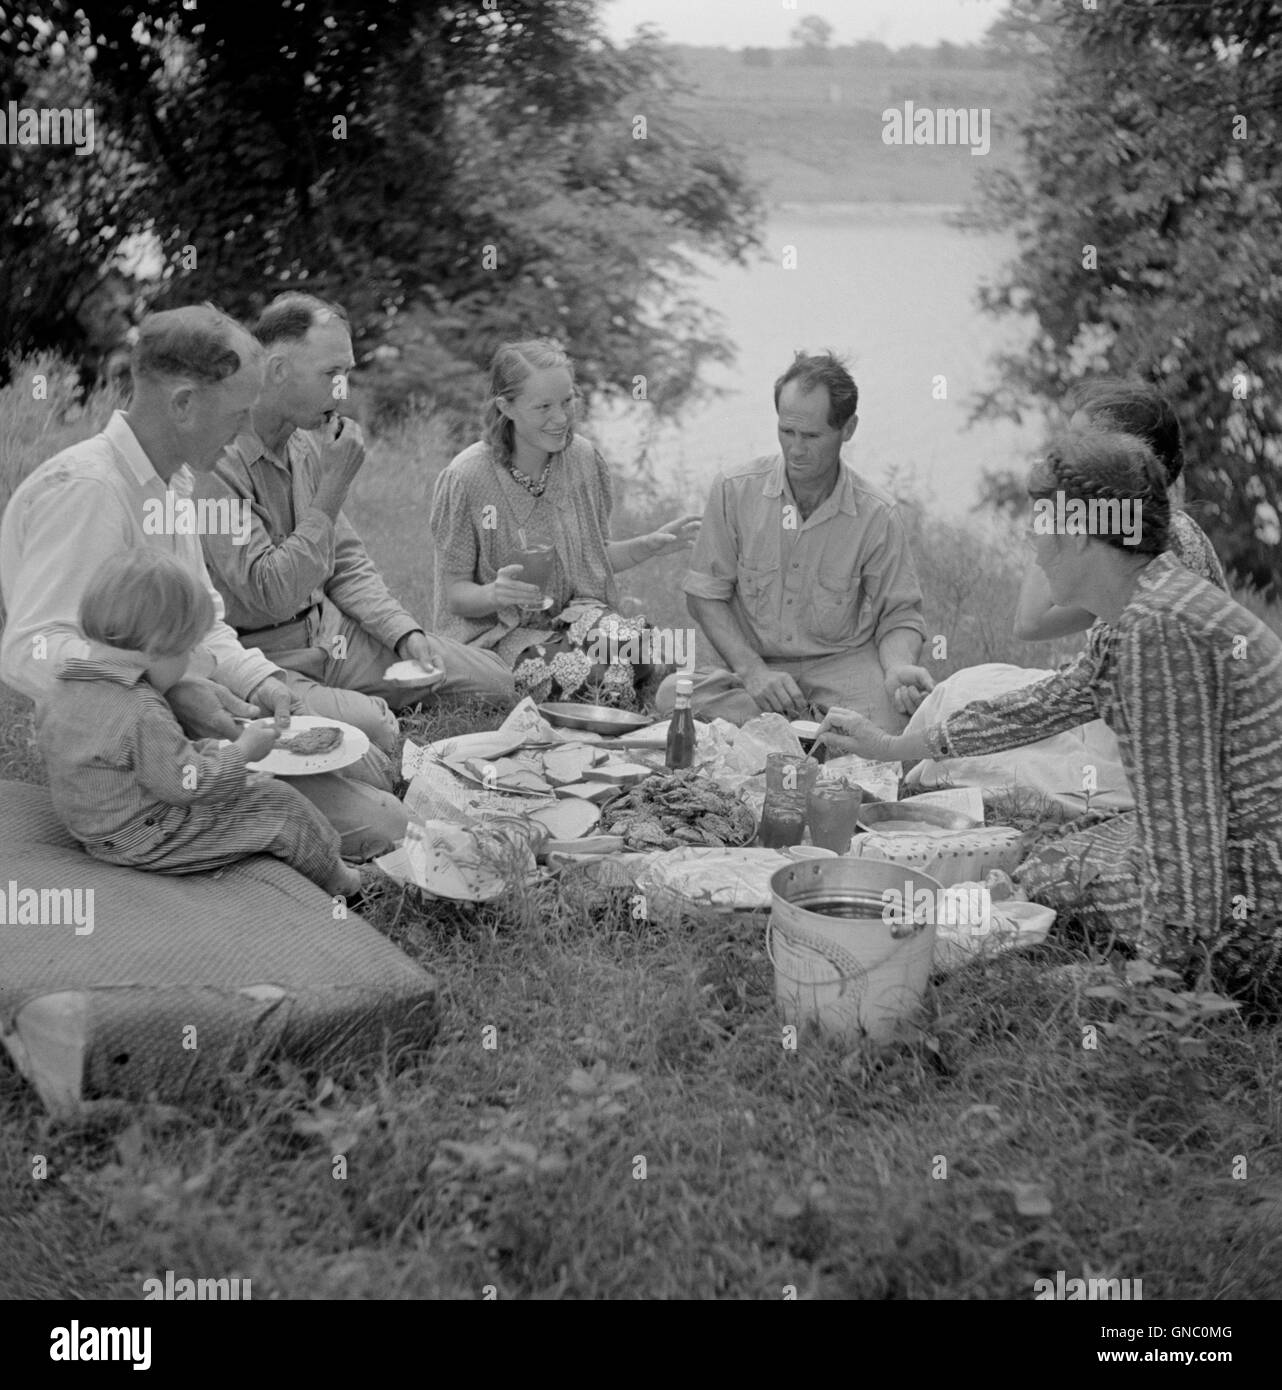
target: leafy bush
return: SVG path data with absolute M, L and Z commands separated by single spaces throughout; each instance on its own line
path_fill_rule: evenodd
M 1282 578 L 1282 303 L 1282 244 L 1275 233 L 1282 215 L 1282 106 L 1282 29 L 1256 0 L 1219 0 L 1203 5 L 1048 6 L 1040 0 L 1014 0 L 999 26 L 1002 43 L 1023 55 L 1035 92 L 1019 122 L 1023 164 L 982 172 L 977 222 L 1017 234 L 1021 253 L 980 299 L 994 315 L 1033 315 L 1037 327 L 1028 349 L 998 361 L 999 383 L 982 401 L 982 412 L 1016 417 L 1032 399 L 1061 405 L 1076 379 L 1101 372 L 1149 378 L 1171 398 L 1189 441 L 1188 490 L 1191 509 L 1210 534 L 1227 569 L 1271 594 Z

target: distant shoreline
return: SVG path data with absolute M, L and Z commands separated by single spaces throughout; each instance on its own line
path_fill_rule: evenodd
M 935 221 L 956 217 L 964 211 L 965 205 L 954 203 L 932 203 L 916 201 L 813 201 L 790 199 L 771 203 L 767 206 L 767 215 L 784 214 L 799 215 L 819 220 L 844 221 L 893 221 L 909 216 Z

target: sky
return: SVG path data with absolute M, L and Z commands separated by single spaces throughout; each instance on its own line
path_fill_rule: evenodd
M 746 46 L 787 47 L 791 31 L 806 14 L 822 17 L 832 25 L 834 45 L 874 38 L 894 48 L 915 42 L 930 46 L 943 39 L 957 43 L 976 42 L 1005 6 L 1005 0 L 603 0 L 601 11 L 608 35 L 616 41 L 628 38 L 641 23 L 653 23 L 671 42 L 738 49 Z

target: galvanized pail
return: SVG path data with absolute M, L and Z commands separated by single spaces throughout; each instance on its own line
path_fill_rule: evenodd
M 935 940 L 935 911 L 921 912 L 922 889 L 936 905 L 941 886 L 936 879 L 906 866 L 884 860 L 839 858 L 802 861 L 779 868 L 771 877 L 772 914 L 767 927 L 767 950 L 776 972 L 776 996 L 785 1020 L 796 1025 L 813 1018 L 825 1031 L 866 1034 L 878 1042 L 890 1039 L 898 1022 L 911 1017 L 921 1003 L 930 974 Z M 887 889 L 906 910 L 886 917 Z

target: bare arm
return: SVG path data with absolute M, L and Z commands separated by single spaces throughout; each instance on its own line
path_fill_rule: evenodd
M 763 710 L 787 714 L 794 717 L 808 714 L 808 702 L 793 677 L 784 672 L 772 670 L 752 645 L 727 601 L 710 599 L 687 594 L 688 611 L 745 686 L 746 690 Z
M 1026 642 L 1054 639 L 1087 629 L 1095 620 L 1095 615 L 1085 609 L 1055 604 L 1051 596 L 1048 583 L 1042 570 L 1034 565 L 1026 572 L 1021 588 L 1013 628 L 1015 637 Z
M 696 541 L 700 528 L 700 515 L 688 514 L 665 524 L 653 532 L 621 541 L 607 542 L 607 554 L 611 567 L 615 573 L 631 568 L 651 558 L 685 548 Z
M 612 570 L 616 573 L 635 567 L 658 553 L 652 546 L 650 536 L 644 535 L 620 541 L 608 541 L 606 547 L 607 557 Z
M 457 580 L 448 585 L 446 590 L 447 608 L 455 615 L 474 619 L 491 616 L 498 611 L 499 604 L 495 596 L 493 584 L 480 584 L 467 580 Z
M 734 672 L 742 677 L 752 670 L 765 665 L 763 659 L 753 646 L 734 615 L 728 602 L 687 595 L 687 607 L 691 616 L 707 635 L 722 657 Z
M 475 619 L 493 616 L 502 608 L 515 604 L 534 603 L 541 597 L 540 590 L 534 585 L 521 582 L 519 576 L 523 568 L 519 563 L 500 568 L 495 580 L 487 584 L 481 584 L 465 579 L 456 579 L 446 584 L 446 600 L 449 611 L 455 615 Z
M 895 667 L 911 665 L 917 661 L 923 642 L 921 635 L 913 629 L 899 628 L 887 633 L 878 644 L 878 655 L 884 670 L 888 672 Z
M 923 644 L 923 638 L 916 628 L 895 628 L 885 633 L 878 642 L 878 655 L 883 669 L 885 689 L 893 707 L 902 714 L 911 716 L 934 686 L 934 680 L 925 668 L 916 664 Z

